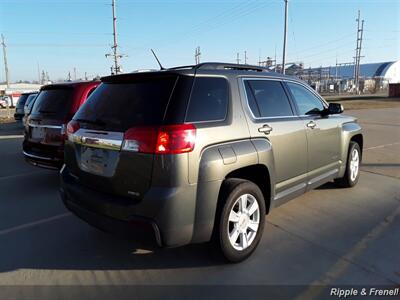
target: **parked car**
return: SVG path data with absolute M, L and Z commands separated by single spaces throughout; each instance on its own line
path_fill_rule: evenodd
M 67 141 L 65 147 L 65 163 L 60 172 L 61 182 L 60 194 L 67 208 L 84 220 L 99 228 L 113 232 L 126 228 L 132 235 L 149 229 L 159 246 L 171 247 L 214 240 L 228 261 L 237 262 L 245 259 L 256 249 L 263 231 L 265 217 L 274 207 L 334 179 L 340 186 L 351 187 L 358 182 L 363 143 L 362 129 L 354 117 L 341 115 L 343 109 L 340 104 L 328 103 L 306 84 L 298 79 L 270 72 L 261 67 L 218 63 L 204 63 L 191 67 L 180 67 L 157 72 L 124 74 L 102 78 L 101 85 L 67 125 Z
M 83 82 L 76 82 L 57 84 L 53 84 L 42 87 L 39 94 L 35 100 L 30 114 L 26 121 L 23 148 L 23 153 L 26 160 L 30 163 L 37 166 L 51 168 L 60 168 L 63 163 L 63 158 L 65 134 L 65 127 L 79 107 L 85 102 L 87 98 L 99 84 L 99 81 L 85 81 Z
M 0 98 L 0 108 L 6 108 L 7 106 L 7 101 L 2 98 Z
M 0 108 L 7 108 L 7 106 L 11 108 L 13 107 L 12 105 L 12 101 L 10 97 L 8 96 L 1 96 L 0 99 Z
M 38 94 L 35 92 L 33 93 L 23 93 L 19 98 L 17 103 L 16 108 L 14 115 L 14 119 L 18 121 L 22 120 L 22 119 L 24 116 L 24 108 L 26 103 L 29 98 L 31 99 L 35 97 Z
M 26 101 L 24 107 L 24 115 L 22 119 L 23 124 L 26 125 L 26 121 L 29 116 L 31 112 L 36 99 L 38 95 L 38 93 L 37 93 L 29 96 Z

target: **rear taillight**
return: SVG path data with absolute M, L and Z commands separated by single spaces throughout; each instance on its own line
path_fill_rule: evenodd
M 140 127 L 132 128 L 125 132 L 122 150 L 135 152 L 146 153 L 169 154 L 176 154 L 190 152 L 194 150 L 196 135 L 196 128 L 191 124 L 182 124 L 178 125 L 170 125 L 158 127 Z
M 73 134 L 80 129 L 80 126 L 78 122 L 73 120 L 72 120 L 67 124 L 66 129 L 66 136 L 68 139 L 68 136 Z

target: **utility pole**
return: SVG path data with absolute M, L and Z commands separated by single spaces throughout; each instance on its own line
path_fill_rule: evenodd
M 122 68 L 119 64 L 119 59 L 123 57 L 122 55 L 118 54 L 117 32 L 117 28 L 116 19 L 117 21 L 116 15 L 115 0 L 112 0 L 112 6 L 113 26 L 113 41 L 112 52 L 111 54 L 107 54 L 104 56 L 108 57 L 112 57 L 114 61 L 114 66 L 111 67 L 111 74 L 117 74 L 122 72 Z
M 9 75 L 8 64 L 7 59 L 6 46 L 4 38 L 4 37 L 3 33 L 1 36 L 2 42 L 1 44 L 3 48 L 4 68 L 5 67 L 6 85 L 8 89 L 9 87 Z
M 200 64 L 200 58 L 201 54 L 200 50 L 200 46 L 198 46 L 197 48 L 196 46 L 195 53 L 195 64 Z
M 86 71 L 84 74 L 85 81 L 86 80 L 88 80 L 87 73 Z
M 247 55 L 247 51 L 244 51 L 244 64 L 247 64 L 247 57 L 248 59 Z
M 46 82 L 46 75 L 44 70 L 42 70 L 41 79 L 41 84 L 45 84 Z
M 66 80 L 70 82 L 71 80 L 71 73 L 69 70 L 68 75 L 68 80 Z
M 358 16 L 356 20 L 357 24 L 357 34 L 356 53 L 354 59 L 354 76 L 355 90 L 358 95 L 359 92 L 359 87 L 360 67 L 361 51 L 363 35 L 364 20 L 360 19 L 360 10 L 358 10 Z M 361 28 L 360 26 L 360 22 L 361 20 Z
M 74 76 L 74 81 L 76 81 L 77 80 L 77 76 L 76 67 L 73 68 Z
M 288 0 L 284 0 L 285 4 L 285 11 L 284 28 L 284 36 L 283 49 L 282 66 L 282 74 L 285 74 L 285 68 L 286 52 L 287 36 L 288 18 Z
M 239 53 L 237 53 L 236 61 L 238 65 L 239 64 L 240 64 L 241 59 L 239 57 Z
M 38 78 L 38 84 L 40 84 L 40 69 L 39 62 L 37 62 L 37 66 Z

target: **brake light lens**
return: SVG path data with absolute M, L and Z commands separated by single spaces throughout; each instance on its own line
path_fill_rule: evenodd
M 191 124 L 182 124 L 178 125 L 172 125 L 157 127 L 138 127 L 132 128 L 125 132 L 122 150 L 136 152 L 145 153 L 168 154 L 177 154 L 190 152 L 194 149 L 196 137 L 196 128 Z
M 72 120 L 67 124 L 66 129 L 66 133 L 67 137 L 72 134 L 79 130 L 80 129 L 80 125 L 77 121 L 73 120 Z

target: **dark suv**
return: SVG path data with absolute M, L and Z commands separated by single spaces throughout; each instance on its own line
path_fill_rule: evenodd
M 66 137 L 65 132 L 66 125 L 81 105 L 85 102 L 87 98 L 99 84 L 101 82 L 95 81 L 86 81 L 84 82 L 73 82 L 47 85 L 41 88 L 40 92 L 35 101 L 29 116 L 26 121 L 23 148 L 23 153 L 27 161 L 37 166 L 52 168 L 59 168 L 63 165 L 64 143 Z
M 343 110 L 340 104 L 328 104 L 306 84 L 297 79 L 270 72 L 260 67 L 215 63 L 206 63 L 193 66 L 176 68 L 155 72 L 126 74 L 102 78 L 101 85 L 81 108 L 67 127 L 68 140 L 65 146 L 65 164 L 61 171 L 61 196 L 67 208 L 94 226 L 111 231 L 127 229 L 133 234 L 150 231 L 159 245 L 170 247 L 215 240 L 228 261 L 241 261 L 250 255 L 258 245 L 263 231 L 265 216 L 272 208 L 327 182 L 333 180 L 342 186 L 350 187 L 358 182 L 363 140 L 360 126 L 353 117 L 339 115 Z
M 14 115 L 14 119 L 18 121 L 22 120 L 25 114 L 24 109 L 24 107 L 28 99 L 28 98 L 33 99 L 37 94 L 37 92 L 33 92 L 31 93 L 23 93 L 19 98 L 17 103 L 16 108 Z

